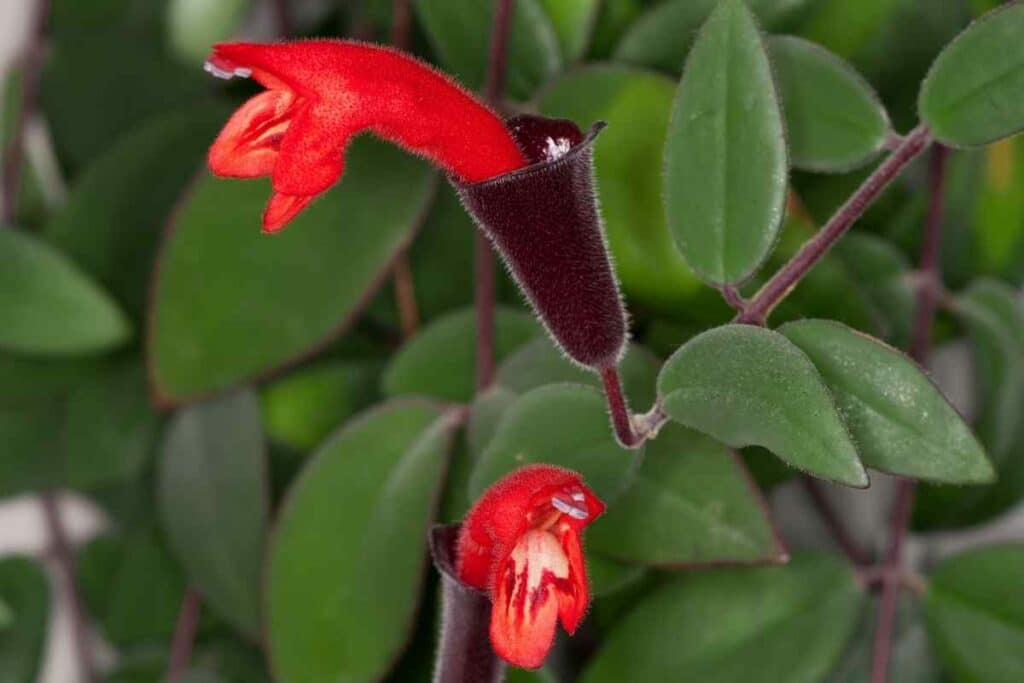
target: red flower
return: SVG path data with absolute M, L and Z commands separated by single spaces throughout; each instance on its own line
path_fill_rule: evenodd
M 219 176 L 246 178 L 271 175 L 274 192 L 263 216 L 264 231 L 276 232 L 341 177 L 344 149 L 352 137 L 367 130 L 426 157 L 466 183 L 482 181 L 526 165 L 526 159 L 500 118 L 436 70 L 395 50 L 352 41 L 316 40 L 277 44 L 218 44 L 205 68 L 219 78 L 253 77 L 268 89 L 252 98 L 233 115 L 209 151 L 209 168 Z
M 525 668 L 540 667 L 552 645 L 557 619 L 571 635 L 582 619 L 590 600 L 581 543 L 582 529 L 603 512 L 606 506 L 583 484 L 579 474 L 550 465 L 532 465 L 520 469 L 496 483 L 486 491 L 466 517 L 460 532 L 457 551 L 457 568 L 459 579 L 471 586 L 490 592 L 492 603 L 490 634 L 494 651 L 509 663 Z

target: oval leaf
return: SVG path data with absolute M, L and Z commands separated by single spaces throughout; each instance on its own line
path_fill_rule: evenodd
M 33 236 L 13 229 L 0 229 L 0 348 L 22 353 L 51 355 L 93 353 L 107 350 L 122 345 L 132 334 L 127 320 L 110 297 L 59 253 Z
M 853 444 L 825 384 L 807 356 L 783 336 L 770 330 L 743 325 L 728 325 L 702 333 L 685 344 L 666 362 L 659 377 L 658 388 L 665 412 L 673 419 L 735 447 L 754 445 L 764 446 L 793 466 L 817 476 L 853 486 L 864 487 L 868 481 Z
M 672 81 L 660 75 L 633 68 L 610 65 L 577 68 L 547 88 L 539 99 L 540 110 L 546 115 L 571 119 L 583 125 L 599 120 L 608 122 L 609 126 L 596 141 L 594 151 L 597 187 L 609 245 L 614 256 L 615 269 L 630 300 L 671 314 L 704 289 L 676 249 L 666 223 L 661 194 L 661 166 L 674 89 Z
M 1015 2 L 991 12 L 973 23 L 939 54 L 922 85 L 918 103 L 920 115 L 939 141 L 954 146 L 981 146 L 1024 129 L 1024 42 L 1020 39 L 1024 31 L 1024 3 Z
M 420 22 L 446 70 L 456 75 L 461 83 L 472 90 L 484 87 L 490 47 L 494 3 L 475 0 L 416 0 L 415 5 Z M 516 99 L 528 99 L 537 88 L 562 68 L 561 47 L 551 21 L 536 0 L 519 0 L 514 3 L 507 52 L 508 71 L 507 84 L 509 94 Z
M 890 473 L 950 483 L 975 483 L 991 481 L 995 476 L 992 467 L 967 424 L 922 370 L 905 354 L 835 321 L 807 320 L 784 325 L 778 330 L 809 356 L 831 392 L 866 465 Z
M 739 282 L 747 278 L 764 261 L 777 237 L 784 210 L 787 176 L 787 165 L 784 124 L 767 55 L 753 17 L 741 0 L 721 0 L 704 26 L 690 54 L 677 92 L 665 150 L 664 192 L 669 226 L 685 259 L 700 276 L 713 283 Z
M 1020 580 L 1024 573 L 1024 546 L 1017 545 L 977 550 L 946 561 L 933 574 L 925 600 L 926 614 L 931 641 L 940 659 L 959 681 L 1015 681 L 1024 678 L 1024 594 L 1020 589 Z
M 469 402 L 475 393 L 476 326 L 474 309 L 464 309 L 447 315 L 434 321 L 420 332 L 394 356 L 384 374 L 382 382 L 383 392 L 388 397 L 411 394 L 418 394 L 455 402 Z M 500 307 L 496 312 L 495 325 L 495 353 L 498 360 L 540 333 L 540 328 L 526 312 Z
M 594 28 L 600 6 L 600 0 L 540 0 L 541 5 L 549 18 L 560 43 L 565 63 L 570 63 L 582 58 Z
M 269 182 L 204 178 L 198 182 L 177 214 L 174 228 L 163 247 L 157 275 L 148 346 L 155 389 L 165 401 L 180 401 L 215 392 L 268 372 L 315 348 L 352 319 L 376 288 L 396 252 L 408 241 L 418 215 L 425 209 L 433 179 L 425 164 L 380 141 L 362 138 L 347 151 L 345 179 L 302 214 L 284 233 L 270 237 L 259 233 L 259 216 L 268 194 Z
M 772 527 L 765 503 L 737 456 L 719 443 L 678 425 L 670 424 L 647 447 L 644 461 L 631 486 L 588 531 L 588 548 L 625 562 L 664 566 L 695 565 L 713 563 L 783 562 L 787 555 Z
M 3 675 L 3 680 L 13 683 L 26 683 L 36 680 L 42 668 L 44 650 L 49 626 L 50 596 L 48 581 L 42 569 L 33 562 L 23 558 L 6 558 L 0 562 L 0 602 L 5 603 L 9 610 L 10 622 L 0 626 L 0 671 Z
M 863 595 L 850 568 L 830 556 L 798 556 L 786 567 L 751 570 L 723 570 L 674 579 L 643 598 L 615 627 L 581 678 L 584 683 L 695 681 L 706 683 L 812 683 L 822 680 L 842 654 L 843 648 L 856 627 Z
M 791 164 L 795 167 L 813 171 L 845 171 L 867 163 L 881 150 L 890 131 L 888 116 L 881 102 L 869 84 L 848 64 L 819 45 L 798 37 L 779 36 L 768 39 L 768 44 L 783 103 Z
M 188 574 L 191 582 L 220 616 L 249 637 L 256 639 L 260 633 L 260 585 L 265 534 L 269 509 L 267 465 L 257 399 L 252 393 L 243 392 L 186 408 L 177 414 L 167 430 L 162 447 L 157 483 L 158 502 L 163 524 L 171 549 Z
M 533 390 L 521 396 L 502 416 L 493 439 L 480 458 L 470 478 L 470 499 L 475 500 L 489 486 L 505 475 L 528 463 L 547 463 L 561 466 L 580 473 L 589 487 L 607 503 L 626 488 L 639 462 L 640 452 L 622 449 L 614 439 L 602 394 L 593 388 L 575 384 L 554 384 Z
M 289 490 L 272 540 L 266 589 L 267 621 L 270 658 L 277 678 L 290 681 L 376 681 L 384 676 L 410 636 L 424 573 L 427 534 L 439 496 L 451 426 L 437 407 L 424 403 L 405 402 L 385 405 L 352 422 L 321 447 Z

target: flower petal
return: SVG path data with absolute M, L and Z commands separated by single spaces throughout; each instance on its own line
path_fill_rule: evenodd
M 316 195 L 289 195 L 275 192 L 271 196 L 263 215 L 263 232 L 269 234 L 278 232 L 310 203 L 312 202 Z
M 552 645 L 560 607 L 559 593 L 569 577 L 570 565 L 557 538 L 545 531 L 532 530 L 525 533 L 502 564 L 495 581 L 490 629 L 492 644 L 496 652 L 509 663 L 524 668 L 536 668 L 541 666 Z
M 343 171 L 344 149 L 352 135 L 357 131 L 338 118 L 326 105 L 310 104 L 297 113 L 280 144 L 280 155 L 272 177 L 275 191 L 287 194 L 317 194 L 327 189 L 338 180 Z
M 281 141 L 291 122 L 291 116 L 295 97 L 287 91 L 272 90 L 261 93 L 250 99 L 233 114 L 209 150 L 208 159 L 209 167 L 214 174 L 228 177 L 249 178 L 268 175 L 273 171 L 278 158 Z
M 569 569 L 568 580 L 558 594 L 559 604 L 559 615 L 563 628 L 572 636 L 585 614 L 589 601 L 588 582 L 579 533 L 574 526 L 563 522 L 559 530 L 559 542 L 568 562 Z

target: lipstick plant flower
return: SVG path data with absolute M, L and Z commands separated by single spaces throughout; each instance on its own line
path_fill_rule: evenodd
M 604 124 L 597 124 L 586 137 L 573 122 L 526 115 L 503 122 L 495 113 L 434 68 L 390 48 L 344 40 L 311 40 L 269 45 L 238 43 L 216 45 L 205 69 L 219 78 L 252 77 L 268 89 L 238 108 L 209 150 L 208 165 L 215 175 L 240 178 L 271 176 L 273 191 L 263 217 L 263 231 L 275 233 L 343 175 L 345 147 L 356 134 L 368 131 L 432 161 L 446 172 L 475 221 L 492 242 L 557 345 L 576 363 L 602 373 L 617 366 L 627 341 L 626 315 L 608 253 L 593 187 L 592 144 Z
M 354 41 L 332 40 L 308 40 L 277 44 L 228 43 L 216 45 L 204 68 L 219 78 L 252 77 L 268 89 L 250 99 L 230 119 L 208 153 L 208 164 L 215 175 L 242 178 L 271 176 L 274 191 L 262 220 L 265 232 L 274 232 L 282 228 L 316 197 L 336 182 L 343 173 L 344 149 L 354 136 L 366 130 L 427 158 L 466 183 L 482 181 L 526 165 L 526 158 L 499 117 L 438 71 L 395 50 Z
M 490 639 L 495 652 L 510 664 L 525 668 L 540 668 L 552 645 L 557 621 L 572 635 L 583 618 L 589 603 L 589 591 L 582 545 L 583 529 L 604 512 L 605 507 L 575 472 L 550 465 L 530 465 L 516 471 L 496 483 L 484 493 L 467 515 L 460 531 L 457 547 L 457 572 L 459 580 L 472 587 L 488 592 L 491 598 Z

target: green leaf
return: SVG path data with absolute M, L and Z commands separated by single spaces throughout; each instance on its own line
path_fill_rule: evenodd
M 737 456 L 719 443 L 678 425 L 670 424 L 647 446 L 645 459 L 631 486 L 588 531 L 588 548 L 613 558 L 632 563 L 662 566 L 674 566 L 713 563 L 781 562 L 787 555 L 768 518 L 766 505 Z
M 377 398 L 380 375 L 380 363 L 373 361 L 325 361 L 298 370 L 272 383 L 263 389 L 260 398 L 263 423 L 268 435 L 277 442 L 300 451 L 307 451 L 318 445 L 346 418 L 371 405 Z
M 618 445 L 612 433 L 603 395 L 592 387 L 570 384 L 555 384 L 538 388 L 523 394 L 502 416 L 493 439 L 478 461 L 470 479 L 470 498 L 475 500 L 492 484 L 505 475 L 528 463 L 547 463 L 561 466 L 580 473 L 588 486 L 607 503 L 628 487 L 640 461 L 641 453 L 624 449 Z
M 161 643 L 170 640 L 185 591 L 185 579 L 178 566 L 152 530 L 141 530 L 124 536 L 105 536 L 93 540 L 80 552 L 77 565 L 77 575 L 89 613 L 96 621 L 106 639 L 119 648 L 134 644 Z
M 635 584 L 648 573 L 645 567 L 621 563 L 607 558 L 595 553 L 587 552 L 586 561 L 587 578 L 590 584 L 591 596 L 596 599 L 613 594 Z M 591 535 L 591 529 L 586 532 L 586 544 L 588 549 L 592 548 L 590 541 Z
M 90 366 L 54 366 L 51 371 L 63 369 L 67 374 L 61 378 L 57 372 L 43 372 L 32 362 L 19 363 L 10 357 L 0 364 L 0 380 L 31 382 L 35 377 L 52 386 L 34 396 L 24 394 L 16 400 L 0 401 L 0 439 L 5 446 L 0 453 L 0 496 L 63 486 L 81 489 L 124 480 L 138 473 L 150 455 L 158 423 L 158 417 L 149 405 L 144 370 L 140 363 L 133 361 L 96 361 Z
M 266 594 L 269 654 L 277 679 L 299 681 L 376 681 L 388 671 L 410 635 L 424 572 L 427 534 L 440 492 L 451 422 L 436 406 L 417 402 L 389 403 L 350 423 L 320 448 L 288 492 L 271 545 Z
M 1024 31 L 1024 3 L 1011 3 L 986 15 L 972 24 L 942 51 L 922 84 L 918 103 L 920 115 L 938 140 L 949 145 L 967 147 L 984 145 L 1024 129 L 1024 43 L 1019 39 Z
M 209 53 L 212 44 L 231 39 L 240 28 L 250 5 L 250 0 L 169 0 L 167 10 L 168 37 L 172 48 L 186 61 L 201 64 Z
M 1 229 L 0 234 L 0 348 L 21 353 L 54 355 L 94 353 L 111 349 L 123 344 L 131 337 L 129 322 L 108 295 L 61 254 L 31 235 L 12 229 Z
M 668 78 L 638 69 L 611 65 L 584 67 L 574 70 L 544 90 L 539 100 L 540 110 L 546 115 L 571 119 L 585 126 L 599 119 L 610 125 L 597 139 L 594 151 L 597 187 L 608 240 L 624 290 L 631 301 L 668 312 L 684 305 L 703 288 L 676 249 L 666 223 L 661 195 L 661 162 L 670 114 L 674 85 Z
M 424 210 L 433 178 L 425 164 L 386 144 L 366 138 L 357 141 L 346 154 L 346 173 L 343 181 L 298 217 L 283 233 L 272 237 L 260 234 L 259 216 L 268 195 L 268 181 L 202 179 L 184 201 L 162 252 L 155 287 L 149 350 L 155 387 L 166 401 L 182 401 L 224 389 L 266 373 L 315 348 L 350 321 L 373 292 L 397 250 L 408 240 L 418 215 Z
M 958 681 L 1015 681 L 1024 679 L 1024 595 L 1020 590 L 1020 577 L 1024 575 L 1024 546 L 1017 545 L 982 549 L 957 556 L 940 565 L 932 576 L 925 602 L 927 620 L 931 641 L 942 663 Z
M 144 310 L 159 239 L 170 214 L 183 189 L 200 167 L 213 134 L 228 116 L 225 107 L 209 102 L 200 102 L 188 110 L 157 117 L 131 130 L 93 162 L 77 179 L 65 204 L 43 227 L 43 234 L 117 298 L 134 317 L 139 318 Z
M 672 0 L 655 4 L 633 23 L 618 45 L 614 56 L 616 61 L 659 69 L 675 75 L 682 69 L 684 60 L 691 48 L 702 24 L 706 19 L 718 0 Z M 748 0 L 747 4 L 766 30 L 774 31 L 784 27 L 807 5 L 819 0 Z
M 704 332 L 683 345 L 663 366 L 657 383 L 665 412 L 674 420 L 705 433 L 735 448 L 752 445 L 764 446 L 793 466 L 817 476 L 853 486 L 865 487 L 869 482 L 831 396 L 814 366 L 805 354 L 782 335 L 766 329 L 743 325 L 728 325 Z
M 811 683 L 821 680 L 839 658 L 857 623 L 863 596 L 851 569 L 828 556 L 796 556 L 788 566 L 750 570 L 731 569 L 674 578 L 642 599 L 614 628 L 584 673 L 583 683 L 689 681 L 708 683 Z
M 601 379 L 594 373 L 583 369 L 569 361 L 547 338 L 540 337 L 524 345 L 508 356 L 498 369 L 497 383 L 504 388 L 520 394 L 543 385 L 563 382 L 589 385 L 601 388 Z M 619 367 L 619 371 L 626 396 L 642 410 L 654 402 L 655 395 L 654 389 L 660 362 L 650 351 L 636 344 L 630 344 Z
M 479 459 L 496 434 L 498 426 L 503 415 L 519 399 L 519 393 L 502 386 L 499 382 L 495 384 L 477 396 L 471 406 L 466 429 L 466 441 L 470 457 L 475 461 Z
M 206 602 L 226 621 L 251 638 L 259 639 L 261 625 L 260 586 L 266 529 L 269 512 L 267 465 L 257 399 L 252 393 L 242 392 L 183 409 L 171 422 L 164 437 L 157 479 L 157 493 L 162 522 L 171 549 Z
M 489 55 L 494 4 L 475 0 L 416 0 L 415 7 L 421 23 L 445 70 L 452 73 L 469 89 L 478 90 L 484 86 Z M 528 99 L 537 88 L 562 69 L 562 56 L 558 37 L 549 18 L 536 0 L 519 0 L 514 3 L 507 53 L 507 86 L 509 94 L 515 99 Z
M 474 309 L 463 309 L 438 319 L 422 330 L 393 357 L 383 376 L 382 385 L 384 395 L 390 397 L 409 394 L 418 394 L 456 402 L 469 402 L 475 392 L 476 326 Z M 500 308 L 496 311 L 495 326 L 495 353 L 498 360 L 540 333 L 540 329 L 531 316 L 519 310 Z
M 561 45 L 563 58 L 567 64 L 582 59 L 594 27 L 601 4 L 600 0 L 538 0 L 549 18 Z
M 784 211 L 787 177 L 787 164 L 784 124 L 768 58 L 754 19 L 741 0 L 721 0 L 704 26 L 690 54 L 677 93 L 665 149 L 664 193 L 669 226 L 685 259 L 700 276 L 714 283 L 738 282 L 747 278 L 768 255 L 777 237 Z
M 995 473 L 982 448 L 966 423 L 925 373 L 909 358 L 899 351 L 837 322 L 820 320 L 806 320 L 786 324 L 778 330 L 809 356 L 831 392 L 866 465 L 889 473 L 952 483 L 981 483 L 993 481 Z
M 49 626 L 50 600 L 49 584 L 46 575 L 36 563 L 24 558 L 8 557 L 0 561 L 0 600 L 9 607 L 11 620 L 5 628 L 0 628 L 0 679 L 6 683 L 30 683 L 36 680 L 42 668 L 44 650 Z
M 966 220 L 975 249 L 976 268 L 982 272 L 1007 275 L 1019 283 L 1024 275 L 1024 137 L 1016 136 L 991 145 L 983 151 L 984 166 L 973 175 L 976 180 L 981 176 L 973 209 Z
M 867 163 L 881 150 L 890 131 L 890 124 L 884 107 L 871 87 L 851 66 L 815 43 L 797 37 L 779 36 L 768 39 L 768 44 L 783 104 L 791 163 L 795 167 L 815 171 L 845 171 Z

